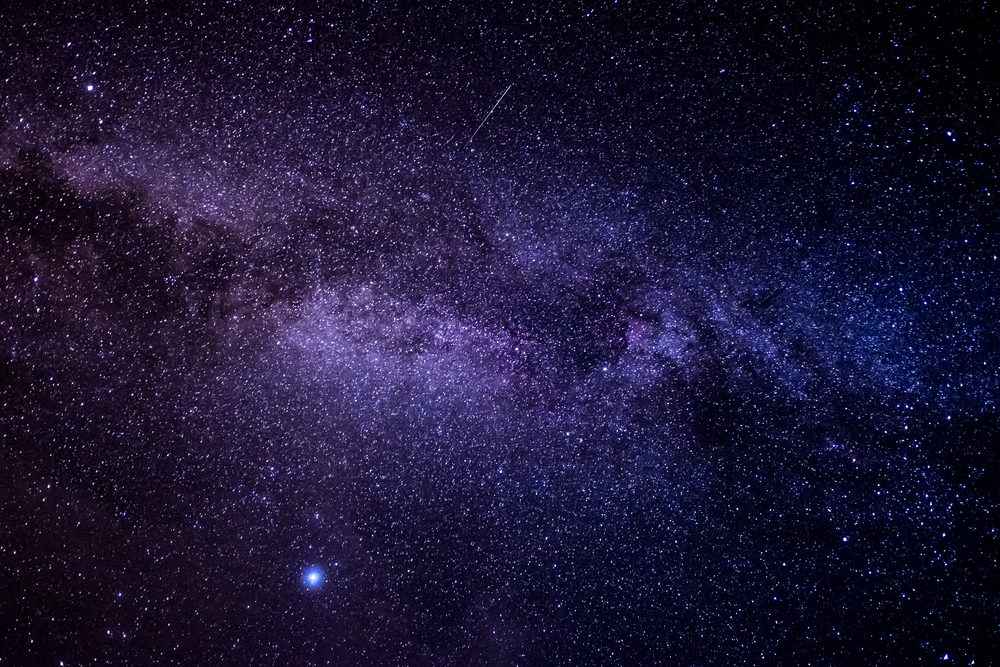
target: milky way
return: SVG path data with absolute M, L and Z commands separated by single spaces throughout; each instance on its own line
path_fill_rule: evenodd
M 998 647 L 998 393 L 996 155 L 993 13 L 984 7 L 866 9 L 838 3 L 801 9 L 712 3 L 606 3 L 557 8 L 235 2 L 179 7 L 24 3 L 0 16 L 0 280 L 0 662 L 21 665 L 743 665 L 987 664 Z

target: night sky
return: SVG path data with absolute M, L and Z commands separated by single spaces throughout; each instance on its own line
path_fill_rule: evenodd
M 7 3 L 0 15 L 0 665 L 550 666 L 561 665 L 989 665 L 1000 650 L 1000 375 L 999 73 L 997 11 L 986 2 L 745 4 L 705 2 L 502 3 L 265 2 Z

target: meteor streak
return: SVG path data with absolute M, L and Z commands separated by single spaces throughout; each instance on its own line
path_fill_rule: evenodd
M 467 148 L 478 132 L 499 105 L 504 97 L 513 85 L 513 81 L 503 93 L 473 133 L 463 148 Z

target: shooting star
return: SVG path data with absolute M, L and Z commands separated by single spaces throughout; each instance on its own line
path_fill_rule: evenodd
M 478 132 L 495 110 L 499 105 L 504 97 L 513 85 L 513 81 L 503 93 L 470 137 L 463 148 L 467 148 Z

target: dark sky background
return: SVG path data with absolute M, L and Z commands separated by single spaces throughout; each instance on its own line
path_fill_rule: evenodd
M 502 3 L 247 2 L 7 3 L 0 30 L 0 665 L 77 665 L 988 665 L 1000 648 L 998 369 L 998 14 L 986 2 L 777 4 L 612 2 L 525 7 Z

